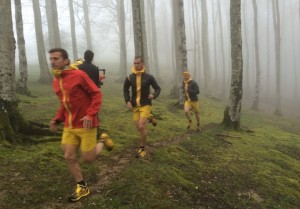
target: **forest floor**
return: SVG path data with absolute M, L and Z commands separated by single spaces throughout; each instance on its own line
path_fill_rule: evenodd
M 31 136 L 35 140 L 21 145 L 12 145 L 5 142 L 0 142 L 0 209 L 23 208 L 41 208 L 45 209 L 64 208 L 71 209 L 78 208 L 153 208 L 157 209 L 180 208 L 223 208 L 227 209 L 234 208 L 278 208 L 295 209 L 300 207 L 300 121 L 267 115 L 261 112 L 253 112 L 243 107 L 242 120 L 243 131 L 233 131 L 223 129 L 220 124 L 222 120 L 225 105 L 217 101 L 201 96 L 201 120 L 202 132 L 190 131 L 185 130 L 187 124 L 182 110 L 175 107 L 176 100 L 168 98 L 166 90 L 154 103 L 153 110 L 159 119 L 156 128 L 149 124 L 148 155 L 140 160 L 134 157 L 138 147 L 138 136 L 131 119 L 131 113 L 126 110 L 122 95 L 122 84 L 115 84 L 106 82 L 102 88 L 103 96 L 103 103 L 100 116 L 101 120 L 101 128 L 113 138 L 115 145 L 113 152 L 103 151 L 95 163 L 90 165 L 83 164 L 83 170 L 92 194 L 76 203 L 69 203 L 66 198 L 74 189 L 74 181 L 65 164 L 60 146 L 60 134 L 54 134 L 50 136 Z M 30 89 L 37 98 L 30 98 L 20 95 L 20 110 L 28 120 L 46 124 L 50 121 L 58 106 L 58 101 L 50 86 L 30 83 Z

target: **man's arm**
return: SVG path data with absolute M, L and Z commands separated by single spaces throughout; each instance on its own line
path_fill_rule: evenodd
M 160 86 L 157 84 L 157 82 L 153 76 L 151 76 L 151 83 L 150 83 L 153 89 L 154 89 L 153 98 L 153 99 L 157 98 L 160 94 L 161 90 Z
M 63 123 L 65 118 L 64 115 L 64 107 L 62 103 L 61 103 L 59 108 L 56 114 L 52 120 L 50 121 L 49 125 L 49 129 L 54 132 L 56 132 L 58 129 L 58 123 L 59 125 L 62 121 Z
M 198 82 L 193 81 L 193 82 L 190 89 L 188 89 L 189 94 L 199 94 L 200 93 L 198 84 L 196 83 Z
M 131 86 L 131 82 L 129 81 L 129 77 L 126 77 L 124 82 L 123 89 L 123 90 L 124 99 L 127 105 L 128 101 L 129 103 L 131 99 L 130 96 L 130 92 L 129 90 Z

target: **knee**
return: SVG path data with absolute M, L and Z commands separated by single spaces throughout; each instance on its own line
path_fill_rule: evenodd
M 95 156 L 85 156 L 85 155 L 81 158 L 85 161 L 83 162 L 89 163 L 93 163 L 95 160 Z
M 76 155 L 75 154 L 65 153 L 64 156 L 65 161 L 68 163 L 75 163 L 76 161 Z
M 142 131 L 146 129 L 146 125 L 144 124 L 139 124 L 139 128 L 138 126 L 139 131 Z
M 91 163 L 95 161 L 96 160 L 96 156 L 95 149 L 89 152 L 83 153 L 82 154 L 82 160 L 87 163 Z

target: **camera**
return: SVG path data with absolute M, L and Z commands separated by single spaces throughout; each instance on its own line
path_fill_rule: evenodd
M 104 73 L 102 74 L 105 75 L 106 69 L 102 69 L 98 67 L 99 74 L 100 72 Z M 99 87 L 101 87 L 104 83 L 101 81 L 99 81 Z

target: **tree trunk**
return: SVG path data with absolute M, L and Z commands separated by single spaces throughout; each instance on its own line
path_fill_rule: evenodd
M 122 0 L 117 0 L 117 11 L 118 17 L 119 35 L 119 40 L 120 52 L 119 57 L 120 61 L 119 68 L 119 74 L 120 76 L 118 80 L 122 82 L 123 82 L 127 75 L 127 59 L 126 40 L 126 33 L 125 20 L 124 1 Z
M 199 36 L 198 19 L 197 3 L 198 2 L 194 0 L 191 2 L 192 6 L 191 10 L 192 10 L 191 14 L 192 18 L 193 38 L 194 42 L 193 55 L 193 74 L 195 79 L 197 80 L 199 71 L 199 61 L 197 58 L 199 51 L 198 53 L 199 47 L 198 49 Z M 197 13 L 197 17 L 196 15 L 195 13 Z
M 85 29 L 87 45 L 87 49 L 92 50 L 93 50 L 92 37 L 90 23 L 89 15 L 89 11 L 88 7 L 87 0 L 83 0 L 83 7 L 85 23 L 85 28 L 83 29 Z
M 13 32 L 12 18 L 11 9 L 11 2 L 7 0 L 1 2 L 0 7 L 1 18 L 6 21 L 0 21 L 0 35 L 1 39 L 0 44 L 0 66 L 1 64 L 0 73 L 0 141 L 5 140 L 12 142 L 16 142 L 17 140 L 16 134 L 20 129 L 25 127 L 24 122 L 18 111 L 17 100 L 16 96 L 15 75 L 15 42 Z
M 277 115 L 281 116 L 282 115 L 281 110 L 281 62 L 280 58 L 281 52 L 281 43 L 280 24 L 280 18 L 279 9 L 278 0 L 274 0 L 276 1 L 272 1 L 273 13 L 273 21 L 275 37 L 275 50 L 276 70 L 276 108 L 274 114 Z
M 251 93 L 250 77 L 250 71 L 249 62 L 250 56 L 249 58 L 250 51 L 248 43 L 248 33 L 249 33 L 247 28 L 248 24 L 246 20 L 247 20 L 247 14 L 248 8 L 247 1 L 244 1 L 243 6 L 243 25 L 242 23 L 243 29 L 243 43 L 244 61 L 245 59 L 244 68 L 244 74 L 245 72 L 244 81 L 244 94 L 247 98 L 252 92 Z
M 173 11 L 174 25 L 175 49 L 177 73 L 177 78 L 176 83 L 174 88 L 176 88 L 179 94 L 179 103 L 181 106 L 184 102 L 184 98 L 182 86 L 182 79 L 183 81 L 182 72 L 187 69 L 187 60 L 186 39 L 185 29 L 184 8 L 184 4 L 183 0 L 174 0 L 173 3 Z
M 144 0 L 132 0 L 132 4 L 133 22 L 134 37 L 135 55 L 143 56 L 144 64 L 146 69 L 149 73 L 149 64 L 147 48 L 147 44 L 146 29 L 145 23 L 144 4 Z
M 261 74 L 260 65 L 259 47 L 258 32 L 257 8 L 257 4 L 256 0 L 252 0 L 253 7 L 254 11 L 254 43 L 255 57 L 256 77 L 255 92 L 254 101 L 252 106 L 252 110 L 258 110 L 259 106 L 260 85 L 260 72 Z
M 50 1 L 46 1 L 46 12 L 47 16 L 49 41 L 50 48 L 52 48 L 61 47 L 60 34 L 59 28 L 58 21 L 57 7 L 56 0 L 52 0 Z
M 14 0 L 15 4 L 15 12 L 16 26 L 17 38 L 19 57 L 19 69 L 20 77 L 17 84 L 17 92 L 30 96 L 31 94 L 27 86 L 28 75 L 27 62 L 26 52 L 24 34 L 23 30 L 23 26 L 22 11 L 21 0 Z
M 206 94 L 208 95 L 212 94 L 210 92 L 211 87 L 210 89 L 211 76 L 210 74 L 211 72 L 210 55 L 208 35 L 208 15 L 207 11 L 206 0 L 202 0 L 201 3 L 202 24 L 202 39 L 203 55 L 204 79 L 204 83 Z
M 73 56 L 73 60 L 77 60 L 78 58 L 77 42 L 76 35 L 75 20 L 73 5 L 73 0 L 69 0 L 70 19 L 71 34 L 72 40 L 72 48 Z
M 221 83 L 221 89 L 222 89 L 220 97 L 221 99 L 222 97 L 224 98 L 226 94 L 225 95 L 226 85 L 226 81 L 225 83 L 226 76 L 223 75 L 226 75 L 226 71 L 227 67 L 225 61 L 225 54 L 224 41 L 225 43 L 224 36 L 224 32 L 222 18 L 222 9 L 220 5 L 220 1 L 218 0 L 217 2 L 217 6 L 220 14 L 219 14 L 218 18 L 219 20 L 220 34 L 221 38 L 220 45 L 221 51 L 222 63 L 221 68 L 223 72 L 222 71 L 223 77 Z M 226 15 L 225 13 L 224 17 Z
M 51 83 L 52 79 L 51 75 L 49 71 L 46 56 L 45 51 L 44 38 L 42 28 L 41 16 L 39 0 L 34 0 L 32 1 L 33 5 L 34 17 L 35 24 L 35 28 L 37 47 L 38 55 L 40 71 L 40 75 L 39 82 L 44 83 Z
M 230 0 L 230 11 L 231 33 L 231 50 L 232 70 L 231 81 L 230 94 L 229 105 L 225 108 L 224 112 L 224 116 L 222 124 L 226 127 L 230 127 L 236 130 L 240 129 L 240 123 L 242 100 L 242 94 L 243 72 L 242 46 L 241 25 L 241 0 Z
M 155 0 L 150 0 L 149 2 L 150 20 L 151 32 L 150 30 L 151 35 L 151 39 L 153 63 L 153 68 L 152 72 L 154 76 L 156 76 L 158 82 L 162 81 L 161 80 L 159 74 L 159 69 L 157 44 L 157 33 L 156 29 L 155 6 Z

